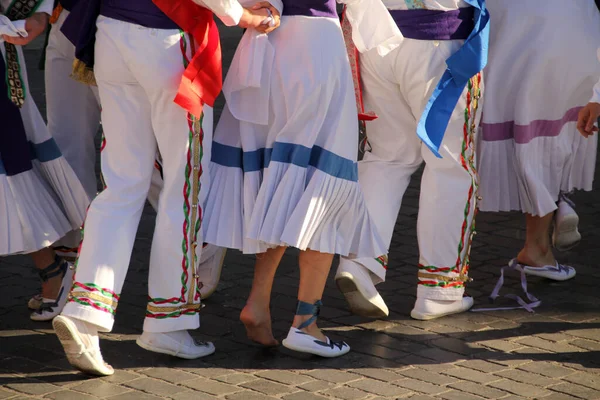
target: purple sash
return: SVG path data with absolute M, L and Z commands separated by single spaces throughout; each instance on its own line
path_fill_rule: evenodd
M 304 16 L 338 18 L 336 7 L 336 0 L 283 0 L 284 7 L 283 8 L 283 15 L 290 16 Z
M 431 10 L 423 9 L 401 10 L 389 10 L 398 27 L 402 33 L 404 37 L 419 40 L 466 40 L 474 29 L 474 24 L 475 10 L 472 6 L 449 11 Z
M 77 0 L 59 0 L 60 5 L 66 10 L 69 11 L 71 11 L 74 5 L 76 4 Z
M 101 5 L 100 14 L 106 17 L 150 28 L 159 29 L 178 29 L 179 27 L 169 18 L 150 0 L 102 0 Z
M 16 175 L 22 172 L 32 169 L 32 165 L 31 160 L 32 156 L 23 122 L 21 117 L 20 110 L 7 95 L 9 89 L 5 77 L 7 73 L 4 58 L 0 56 L 0 91 L 0 174 L 4 173 L 10 176 Z

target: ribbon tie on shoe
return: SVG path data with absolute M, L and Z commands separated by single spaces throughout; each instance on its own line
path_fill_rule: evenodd
M 314 322 L 315 322 L 319 315 L 322 304 L 323 303 L 319 300 L 313 304 L 301 301 L 298 301 L 297 307 L 296 314 L 300 316 L 312 315 L 312 317 L 307 320 L 300 325 L 297 329 L 304 329 L 309 326 Z
M 516 271 L 520 273 L 521 286 L 529 302 L 529 304 L 519 296 L 515 294 L 509 294 L 502 296 L 516 301 L 520 305 L 517 307 L 480 308 L 470 310 L 474 312 L 483 311 L 514 310 L 512 309 L 524 309 L 533 314 L 535 308 L 541 304 L 541 301 L 528 292 L 526 275 L 524 270 L 517 260 L 513 259 L 509 263 L 507 267 L 512 270 Z M 504 283 L 504 270 L 506 267 L 502 267 L 500 276 L 496 285 L 489 297 L 491 304 L 499 297 L 499 293 Z M 557 268 L 567 270 L 562 265 L 558 264 Z

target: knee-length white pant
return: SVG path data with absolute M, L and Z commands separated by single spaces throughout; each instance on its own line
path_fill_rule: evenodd
M 403 197 L 412 175 L 424 160 L 425 166 L 421 182 L 417 235 L 420 253 L 417 296 L 440 300 L 453 300 L 462 298 L 468 268 L 470 243 L 473 232 L 477 197 L 477 175 L 475 169 L 475 135 L 480 116 L 479 96 L 482 89 L 480 75 L 473 78 L 458 102 L 450 120 L 440 151 L 443 158 L 437 158 L 416 136 L 416 127 L 427 101 L 446 68 L 445 60 L 462 46 L 463 41 L 424 41 L 405 39 L 400 46 L 385 57 L 380 57 L 376 50 L 361 55 L 361 76 L 364 89 L 365 108 L 374 111 L 379 118 L 366 124 L 367 134 L 370 150 L 359 164 L 359 182 L 364 193 L 368 208 L 383 240 L 390 244 Z M 354 259 L 371 271 L 378 282 L 385 280 L 387 255 L 376 259 Z
M 198 328 L 199 321 L 200 296 L 195 268 L 202 248 L 201 214 L 209 176 L 203 171 L 209 158 L 203 159 L 203 154 L 210 154 L 210 148 L 203 147 L 202 134 L 207 131 L 209 145 L 212 126 L 212 112 L 208 112 L 201 123 L 173 102 L 185 68 L 186 59 L 191 59 L 191 50 L 187 35 L 175 30 L 157 30 L 100 16 L 97 23 L 95 71 L 102 107 L 102 120 L 105 138 L 101 154 L 102 171 L 106 187 L 90 205 L 85 225 L 85 235 L 79 255 L 74 285 L 63 314 L 93 323 L 106 331 L 111 330 L 130 259 L 137 228 L 151 183 L 157 148 L 162 156 L 164 185 L 159 197 L 156 224 L 151 250 L 149 272 L 149 297 L 144 325 L 144 331 L 161 332 Z

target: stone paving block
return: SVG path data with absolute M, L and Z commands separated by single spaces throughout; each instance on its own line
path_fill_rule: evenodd
M 464 380 L 485 384 L 493 381 L 502 379 L 492 374 L 482 372 L 470 368 L 456 367 L 456 368 L 449 370 L 443 372 L 443 373 L 459 379 Z
M 224 396 L 228 400 L 274 400 L 277 398 L 260 393 L 258 393 L 247 391 L 243 391 L 245 392 L 240 392 Z
M 405 369 L 399 372 L 400 375 L 422 381 L 437 385 L 447 385 L 451 383 L 457 382 L 457 379 L 447 376 L 440 374 L 436 374 L 426 370 L 418 368 L 411 368 L 409 369 Z
M 298 384 L 298 388 L 302 389 L 308 392 L 316 392 L 323 391 L 325 390 L 336 386 L 336 384 L 330 382 L 317 380 L 314 380 L 314 381 L 299 385 Z
M 570 395 L 579 398 L 588 400 L 600 398 L 600 391 L 595 390 L 587 387 L 570 383 L 562 383 L 549 388 L 553 391 L 555 391 Z
M 10 397 L 14 397 L 15 395 L 15 393 L 11 391 L 9 392 L 8 390 L 2 389 L 0 386 L 0 399 L 6 399 Z
M 362 378 L 361 376 L 356 374 L 344 371 L 334 370 L 313 370 L 315 371 L 306 372 L 305 374 L 317 379 L 339 384 L 357 380 Z
M 187 390 L 169 396 L 170 399 L 175 400 L 219 400 L 219 398 L 209 394 L 203 392 Z
M 283 400 L 327 400 L 328 398 L 317 394 L 304 392 L 298 392 L 282 397 Z
M 216 396 L 228 394 L 244 390 L 239 387 L 227 384 L 221 383 L 211 379 L 201 378 L 196 379 L 182 382 L 181 384 L 192 389 L 208 393 Z
M 544 397 L 543 400 L 579 400 L 579 398 L 571 396 L 567 394 L 563 393 L 551 392 L 553 393 L 548 396 Z
M 420 394 L 416 394 L 416 395 L 408 397 L 409 399 L 414 400 L 435 400 L 435 398 L 428 395 Z
M 529 363 L 525 365 L 519 367 L 519 369 L 553 378 L 561 378 L 572 374 L 577 372 L 573 370 L 554 363 L 546 362 L 542 361 L 542 362 Z
M 98 399 L 98 397 L 78 392 L 67 390 L 55 392 L 49 394 L 45 396 L 46 399 L 63 400 L 91 400 Z
M 437 385 L 432 384 L 424 381 L 410 378 L 405 379 L 394 382 L 395 385 L 408 389 L 412 391 L 417 392 L 429 394 L 437 394 L 448 390 L 447 388 Z
M 63 389 L 59 387 L 54 385 L 41 382 L 36 380 L 24 378 L 19 378 L 18 382 L 14 382 L 6 384 L 5 387 L 12 390 L 30 395 L 44 395 L 53 392 L 58 391 Z
M 477 396 L 463 391 L 451 390 L 450 390 L 436 396 L 437 398 L 447 400 L 481 400 L 485 398 L 483 397 Z
M 568 376 L 564 378 L 566 381 L 600 391 L 600 374 L 595 374 L 580 372 L 573 374 Z
M 297 390 L 295 388 L 265 379 L 260 378 L 245 383 L 238 386 L 246 388 L 269 395 L 275 395 L 292 392 Z
M 244 373 L 231 373 L 233 374 L 217 377 L 213 379 L 221 382 L 230 384 L 234 385 L 238 385 L 255 380 L 256 380 L 256 376 Z
M 429 348 L 429 349 L 418 352 L 416 355 L 433 360 L 438 362 L 445 363 L 452 363 L 460 361 L 465 360 L 465 356 L 456 353 L 443 350 L 436 348 Z
M 296 373 L 280 370 L 275 371 L 266 371 L 255 374 L 257 376 L 275 381 L 283 384 L 292 385 L 299 385 L 313 380 L 312 378 L 307 376 Z
M 466 343 L 465 341 L 455 338 L 443 337 L 445 338 L 441 338 L 433 340 L 430 343 L 433 347 L 440 348 L 447 350 L 451 352 L 456 353 L 463 355 L 470 355 L 484 351 L 486 351 L 477 343 Z
M 358 400 L 365 399 L 372 396 L 368 393 L 354 388 L 344 386 L 332 389 L 322 392 L 326 395 L 335 398 L 333 399 L 348 400 Z
M 537 398 L 549 395 L 551 392 L 542 388 L 535 386 L 531 384 L 526 384 L 505 379 L 503 380 L 495 381 L 488 384 L 489 386 L 506 391 L 506 392 L 511 393 L 529 398 Z
M 517 341 L 520 343 L 528 346 L 545 350 L 558 353 L 580 352 L 583 350 L 579 348 L 566 343 L 558 342 L 560 343 L 553 342 L 537 337 L 531 336 L 533 337 L 526 337 Z
M 545 387 L 556 383 L 555 380 L 541 375 L 517 370 L 507 370 L 503 371 L 497 372 L 493 375 L 522 383 L 524 383 L 542 387 Z
M 117 385 L 100 380 L 96 379 L 92 380 L 89 380 L 79 385 L 77 385 L 71 388 L 73 390 L 93 395 L 99 397 L 103 398 L 118 395 L 130 391 L 130 389 Z
M 585 339 L 574 339 L 576 340 L 571 340 L 569 343 L 574 346 L 593 351 L 600 351 L 600 342 L 593 341 Z
M 371 393 L 383 396 L 401 396 L 407 394 L 412 391 L 398 386 L 386 383 L 371 379 L 362 379 L 360 380 L 351 382 L 346 385 Z
M 182 391 L 186 390 L 184 387 L 178 386 L 165 382 L 159 380 L 154 378 L 142 378 L 122 384 L 127 387 L 156 395 L 165 397 L 171 394 L 175 394 Z
M 351 370 L 353 373 L 364 376 L 372 378 L 386 382 L 392 382 L 403 378 L 403 376 L 397 373 L 390 370 L 378 368 L 360 368 Z
M 155 378 L 172 383 L 176 384 L 187 380 L 191 380 L 197 378 L 197 375 L 184 371 L 172 368 L 157 367 L 159 368 L 153 368 L 141 371 L 139 371 L 140 374 Z M 122 382 L 128 382 L 126 380 Z
M 470 382 L 459 382 L 448 386 L 458 391 L 462 391 L 476 395 L 488 399 L 497 399 L 508 395 L 508 393 L 502 390 L 499 390 L 482 384 Z
M 506 340 L 495 340 L 490 340 L 478 341 L 477 343 L 480 345 L 505 352 L 509 352 L 518 349 L 524 346 L 520 344 Z
M 132 372 L 117 369 L 113 375 L 105 377 L 99 378 L 95 378 L 109 383 L 118 384 L 130 381 L 136 379 L 140 378 L 142 376 Z
M 109 400 L 157 400 L 162 398 L 150 394 L 144 393 L 137 391 L 129 391 L 129 392 L 110 397 L 106 398 Z

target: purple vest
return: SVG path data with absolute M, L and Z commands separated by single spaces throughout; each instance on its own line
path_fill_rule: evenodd
M 336 7 L 336 0 L 283 0 L 284 7 L 283 8 L 283 15 L 290 16 L 304 16 L 338 18 Z
M 100 15 L 114 19 L 123 21 L 143 26 L 148 28 L 163 29 L 178 29 L 179 27 L 170 19 L 150 0 L 101 0 Z
M 446 11 L 421 9 L 401 10 L 388 10 L 405 38 L 420 40 L 466 40 L 474 28 L 475 7 L 467 7 L 454 10 Z

